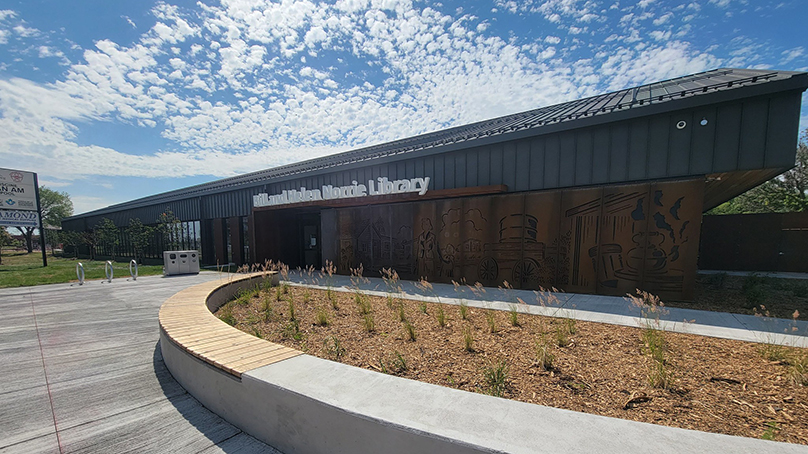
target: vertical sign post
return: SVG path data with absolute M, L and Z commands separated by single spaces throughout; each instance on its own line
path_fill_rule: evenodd
M 46 238 L 40 200 L 40 194 L 38 186 L 38 175 L 35 173 L 33 174 L 35 191 L 37 211 L 39 220 L 40 241 L 43 265 L 43 267 L 47 267 L 46 242 Z

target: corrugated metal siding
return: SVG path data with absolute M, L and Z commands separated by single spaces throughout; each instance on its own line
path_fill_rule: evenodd
M 435 190 L 484 185 L 507 185 L 510 192 L 672 178 L 765 168 L 790 168 L 794 162 L 800 103 L 800 92 L 792 91 L 771 96 L 754 98 L 599 125 L 418 157 L 404 153 L 398 161 L 379 163 L 369 160 L 364 167 L 335 170 L 317 175 L 303 175 L 289 180 L 257 182 L 251 186 L 174 201 L 107 213 L 75 217 L 64 221 L 63 226 L 68 229 L 91 228 L 104 217 L 108 217 L 121 227 L 127 225 L 130 217 L 138 217 L 145 223 L 153 223 L 161 212 L 169 208 L 183 221 L 250 215 L 252 205 L 252 195 L 262 192 L 275 194 L 287 189 L 318 188 L 324 185 L 348 185 L 355 180 L 361 183 L 383 176 L 393 179 L 431 176 L 430 189 Z M 681 129 L 675 126 L 682 120 L 687 126 Z

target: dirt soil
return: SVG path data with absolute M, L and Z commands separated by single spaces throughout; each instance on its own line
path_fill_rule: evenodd
M 496 394 L 496 380 L 486 381 L 485 371 L 506 364 L 503 398 L 625 419 L 726 434 L 808 444 L 808 387 L 796 382 L 795 366 L 801 358 L 804 373 L 808 351 L 677 333 L 665 333 L 664 370 L 673 374 L 673 384 L 667 389 L 650 386 L 649 375 L 654 363 L 643 340 L 644 329 L 518 314 L 516 327 L 511 324 L 511 312 L 469 308 L 467 319 L 461 319 L 461 307 L 336 292 L 329 299 L 327 292 L 288 286 L 285 293 L 276 289 L 245 295 L 221 308 L 216 315 L 246 332 L 327 359 L 338 360 L 346 364 L 467 391 Z M 537 342 L 544 337 L 555 359 L 548 371 L 537 361 Z M 357 300 L 367 300 L 374 325 L 370 332 Z M 415 331 L 415 340 L 410 340 L 398 306 Z M 464 334 L 473 336 L 472 352 L 464 348 Z M 315 324 L 318 311 L 327 317 L 328 325 Z M 558 333 L 566 333 L 567 344 L 559 347 Z M 446 318 L 442 328 L 438 321 L 441 308 Z M 289 321 L 292 304 L 296 321 Z M 490 321 L 494 320 L 495 332 L 491 332 Z M 331 298 L 339 308 L 332 308 Z

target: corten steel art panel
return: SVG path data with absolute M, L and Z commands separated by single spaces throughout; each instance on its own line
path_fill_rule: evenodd
M 440 282 L 449 282 L 460 279 L 463 260 L 461 229 L 463 220 L 463 199 L 449 199 L 436 201 L 436 217 L 435 222 L 437 233 L 437 242 L 436 246 L 438 265 L 436 280 Z
M 521 288 L 535 289 L 540 288 L 550 288 L 556 285 L 557 266 L 559 259 L 566 259 L 566 249 L 563 254 L 559 254 L 559 221 L 561 206 L 561 191 L 526 194 L 525 199 L 526 239 L 523 251 L 524 261 L 536 266 L 538 272 L 534 280 L 531 273 L 526 273 L 527 279 L 520 282 Z
M 587 189 L 453 199 L 338 210 L 340 253 L 339 271 L 345 274 L 362 263 L 368 276 L 378 276 L 382 267 L 394 267 L 402 277 L 423 278 L 438 282 L 479 282 L 487 286 L 501 286 L 505 280 L 516 288 L 531 289 L 555 287 L 570 292 L 623 295 L 639 288 L 655 292 L 666 298 L 691 298 L 695 275 L 704 184 L 701 180 L 604 187 Z
M 413 224 L 414 230 L 415 272 L 416 276 L 425 278 L 429 280 L 435 280 L 437 275 L 438 247 L 436 220 L 436 206 L 435 202 L 424 202 L 420 203 L 415 203 L 413 209 L 414 219 Z
M 643 289 L 659 295 L 692 300 L 698 254 L 700 229 L 704 190 L 703 182 L 696 180 L 688 183 L 676 182 L 656 183 L 651 186 L 649 206 L 649 221 L 645 244 Z
M 596 275 L 590 252 L 594 247 L 597 252 L 602 200 L 602 187 L 593 189 L 571 190 L 562 192 L 560 224 L 558 241 L 559 251 L 556 286 L 569 292 L 588 293 L 595 293 L 597 288 L 596 283 Z
M 638 250 L 639 244 L 643 244 L 648 223 L 649 184 L 603 188 L 602 226 L 599 247 L 590 249 L 590 256 L 598 273 L 597 286 L 597 294 L 623 295 L 633 292 L 642 286 L 643 272 L 643 249 Z
M 355 260 L 355 256 L 356 242 L 353 233 L 354 213 L 356 209 L 342 209 L 337 211 L 338 235 L 339 247 L 338 246 L 339 254 L 335 265 L 339 274 L 350 274 L 352 268 L 356 267 Z
M 492 218 L 492 206 L 504 197 L 475 197 L 464 200 L 463 207 L 464 220 L 462 229 L 464 261 L 461 280 L 464 276 L 470 285 L 477 281 L 487 286 L 496 286 L 501 284 L 499 277 L 499 269 L 496 259 L 490 255 L 490 245 L 495 244 L 500 240 L 496 229 L 491 228 L 489 224 L 496 221 Z

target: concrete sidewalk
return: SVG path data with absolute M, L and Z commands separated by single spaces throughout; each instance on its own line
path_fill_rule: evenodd
M 521 312 L 556 317 L 571 317 L 580 320 L 628 326 L 645 326 L 649 323 L 656 323 L 656 319 L 643 318 L 641 309 L 622 297 L 565 293 L 539 294 L 535 291 L 493 288 L 484 288 L 481 292 L 468 286 L 432 283 L 432 290 L 425 290 L 412 281 L 400 281 L 399 286 L 404 297 L 411 299 L 452 304 L 459 304 L 463 301 L 470 306 L 506 310 L 514 306 Z M 808 322 L 747 315 L 666 307 L 659 315 L 659 327 L 663 330 L 745 341 L 773 343 L 808 348 Z M 354 291 L 357 287 L 366 293 L 381 296 L 387 295 L 389 290 L 382 278 L 362 278 L 362 282 L 355 284 L 349 276 L 335 275 L 329 278 L 319 272 L 307 273 L 299 271 L 290 271 L 288 280 L 296 284 L 325 288 L 329 285 L 337 291 Z

